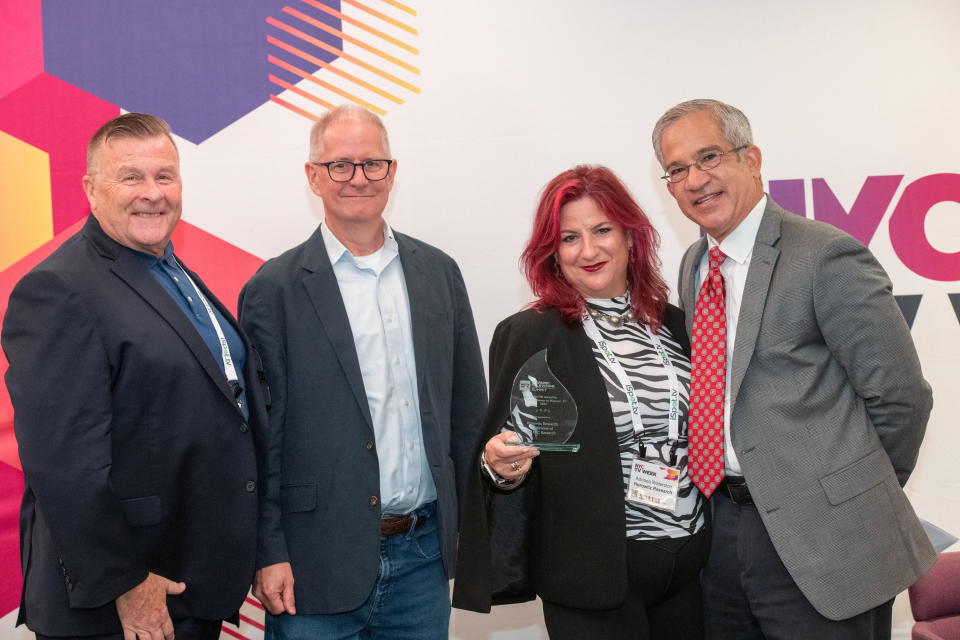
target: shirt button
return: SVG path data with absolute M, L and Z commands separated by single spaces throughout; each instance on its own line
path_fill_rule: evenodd
M 247 492 L 254 492 L 256 489 L 256 484 L 255 482 L 251 480 L 246 483 L 245 488 Z
M 371 495 L 369 498 L 368 502 L 370 506 L 376 506 L 378 503 L 378 497 L 375 495 Z
M 187 299 L 189 302 L 193 302 L 192 297 L 188 296 Z
M 242 433 L 246 433 L 249 429 L 248 424 L 245 422 L 241 422 L 239 428 L 240 432 Z
M 403 403 L 405 407 L 408 406 L 409 406 L 409 402 L 406 400 L 404 400 L 404 403 Z
M 374 446 L 374 442 L 372 440 L 368 440 L 365 444 L 365 448 L 368 450 L 373 450 Z

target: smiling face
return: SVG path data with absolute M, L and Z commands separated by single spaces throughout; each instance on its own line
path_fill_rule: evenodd
M 561 206 L 560 212 L 560 243 L 555 255 L 564 278 L 585 298 L 610 298 L 623 295 L 627 288 L 627 268 L 632 241 L 622 228 L 611 221 L 592 198 L 584 197 Z
M 309 162 L 305 165 L 311 190 L 323 200 L 325 221 L 335 235 L 351 226 L 371 226 L 376 224 L 378 228 L 392 188 L 397 166 L 395 159 L 386 178 L 376 181 L 367 180 L 361 168 L 357 167 L 352 179 L 347 182 L 336 182 L 331 179 L 326 168 Z M 327 162 L 341 160 L 353 163 L 374 159 L 389 159 L 388 153 L 383 147 L 382 131 L 370 121 L 352 118 L 332 122 L 323 133 L 321 151 L 318 158 L 313 158 L 313 162 Z
M 717 167 L 706 171 L 690 165 L 688 177 L 680 183 L 667 183 L 668 189 L 685 215 L 703 228 L 712 237 L 720 243 L 747 216 L 763 195 L 760 177 L 761 152 L 756 146 L 750 145 L 740 153 L 726 153 Z M 664 168 L 668 173 L 672 166 L 688 166 L 707 152 L 728 152 L 733 146 L 723 135 L 713 115 L 708 111 L 697 111 L 676 121 L 664 131 L 661 141 L 661 149 L 664 160 Z
M 82 181 L 93 214 L 107 235 L 124 247 L 161 257 L 182 212 L 181 184 L 177 151 L 167 135 L 147 138 L 120 137 L 111 138 L 96 151 L 94 163 Z

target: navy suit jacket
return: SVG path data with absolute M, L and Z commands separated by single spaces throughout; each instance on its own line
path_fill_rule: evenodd
M 15 411 L 15 429 L 26 484 L 19 523 L 24 584 L 19 621 L 45 635 L 103 634 L 121 631 L 113 600 L 154 573 L 187 584 L 183 595 L 167 597 L 172 616 L 224 619 L 237 613 L 253 576 L 259 495 L 258 454 L 263 451 L 266 416 L 259 382 L 263 375 L 255 352 L 248 348 L 245 371 L 250 419 L 245 421 L 216 359 L 181 309 L 134 254 L 107 236 L 92 215 L 84 227 L 16 284 L 3 324 L 2 345 L 10 364 L 6 380 Z M 231 315 L 204 286 L 199 277 L 188 271 L 203 293 L 233 323 Z
M 239 309 L 240 320 L 263 357 L 271 394 L 267 501 L 262 515 L 258 567 L 291 561 L 298 614 L 346 612 L 360 606 L 371 592 L 378 573 L 381 517 L 378 453 L 355 345 L 335 275 L 319 227 L 306 242 L 265 263 L 241 291 Z M 439 250 L 403 234 L 395 234 L 409 298 L 423 439 L 436 488 L 444 567 L 451 578 L 455 564 L 458 500 L 471 460 L 471 452 L 487 402 L 479 344 L 464 282 L 455 262 Z

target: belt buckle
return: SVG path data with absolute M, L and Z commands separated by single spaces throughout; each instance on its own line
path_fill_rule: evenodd
M 753 503 L 752 497 L 745 482 L 739 482 L 733 483 L 728 481 L 724 484 L 727 490 L 727 495 L 730 497 L 731 501 L 740 506 L 745 505 L 752 505 Z

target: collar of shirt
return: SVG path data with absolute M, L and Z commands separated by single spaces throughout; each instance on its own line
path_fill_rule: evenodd
M 764 195 L 739 225 L 720 243 L 708 235 L 708 249 L 717 246 L 729 258 L 719 267 L 725 281 L 726 301 L 727 364 L 725 376 L 726 389 L 730 389 L 732 378 L 732 365 L 737 333 L 739 314 L 753 249 L 768 197 Z M 733 447 L 730 423 L 731 410 L 730 397 L 725 391 L 724 415 L 725 433 L 725 463 L 727 475 L 742 475 L 742 470 Z M 697 292 L 706 275 L 709 267 L 709 253 L 705 252 L 699 266 L 697 282 Z
M 162 264 L 178 268 L 174 254 L 174 246 L 171 240 L 165 247 L 162 258 L 127 247 L 126 248 L 136 256 L 149 268 Z
M 321 233 L 328 256 L 332 265 L 336 264 L 342 260 L 348 261 L 358 268 L 363 268 L 351 253 L 325 224 L 321 224 Z M 398 255 L 398 246 L 392 230 L 385 220 L 382 224 L 384 242 L 382 249 L 382 258 L 380 264 L 381 269 Z
M 722 242 L 718 243 L 713 237 L 708 235 L 708 250 L 716 246 L 729 258 L 741 265 L 745 265 L 752 254 L 753 247 L 766 205 L 767 197 L 765 193 L 747 216 Z

